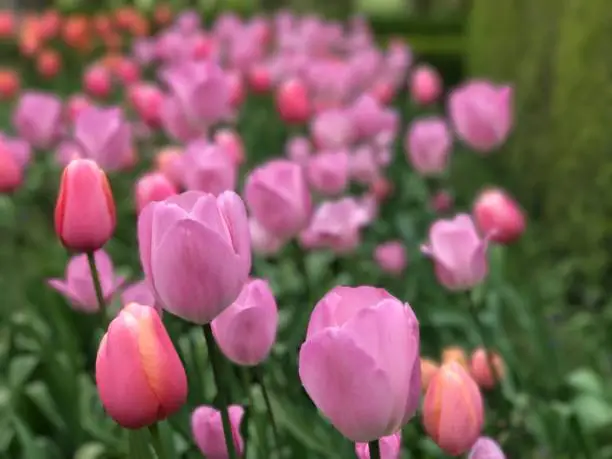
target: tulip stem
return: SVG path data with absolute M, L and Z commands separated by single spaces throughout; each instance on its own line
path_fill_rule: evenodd
M 208 353 L 218 394 L 222 405 L 220 410 L 222 421 L 223 431 L 228 452 L 229 459 L 238 459 L 236 448 L 233 439 L 231 424 L 229 416 L 229 402 L 226 391 L 227 385 L 222 384 L 221 372 L 222 374 L 222 363 L 219 352 L 216 345 L 210 324 L 205 324 L 203 327 L 204 335 L 208 350 Z
M 380 453 L 379 440 L 374 440 L 369 442 L 369 447 L 370 459 L 381 459 Z
M 151 435 L 153 448 L 154 449 L 158 459 L 167 459 L 167 454 L 166 456 L 165 451 L 159 430 L 158 424 L 156 423 L 149 426 L 149 430 Z
M 87 252 L 87 258 L 93 282 L 99 309 L 98 313 L 100 318 L 100 323 L 103 329 L 105 329 L 107 325 L 106 310 L 106 306 L 98 270 L 97 267 L 94 254 L 93 252 Z
M 488 346 L 487 329 L 480 319 L 478 309 L 476 306 L 469 293 L 468 294 L 468 298 L 469 310 L 477 329 L 478 334 L 485 354 L 485 358 L 490 374 L 495 382 L 499 381 L 499 376 L 496 370 L 493 358 L 493 353 L 488 351 L 492 348 Z
M 261 389 L 269 419 L 269 421 L 273 431 L 274 441 L 274 447 L 279 449 L 279 435 L 277 425 L 275 421 L 271 400 L 268 391 L 264 382 L 264 378 L 261 373 L 259 368 L 254 369 L 256 377 L 256 380 Z

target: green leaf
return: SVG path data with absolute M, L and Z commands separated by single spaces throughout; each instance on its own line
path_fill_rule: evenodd
M 566 378 L 567 383 L 579 392 L 588 393 L 592 395 L 602 395 L 604 390 L 601 377 L 592 370 L 587 368 L 579 368 L 568 375 Z
M 40 362 L 39 358 L 37 356 L 26 355 L 13 358 L 10 363 L 9 370 L 9 384 L 14 388 L 20 388 L 31 376 Z
M 47 459 L 47 455 L 40 448 L 37 443 L 34 435 L 30 430 L 28 426 L 17 417 L 13 417 L 12 421 L 16 435 L 23 452 L 22 458 L 27 459 Z
M 128 457 L 131 459 L 153 459 L 155 458 L 149 445 L 149 436 L 147 431 L 143 429 L 139 430 L 130 430 L 128 433 Z
M 61 430 L 66 429 L 66 425 L 59 413 L 59 411 L 45 384 L 39 381 L 36 381 L 26 386 L 25 393 L 30 399 L 55 427 Z
M 103 444 L 94 442 L 83 444 L 77 451 L 74 456 L 74 459 L 99 459 L 104 457 L 106 450 Z
M 612 425 L 612 406 L 607 402 L 601 398 L 590 394 L 582 394 L 575 398 L 572 403 L 573 408 L 581 424 L 586 432 L 592 432 L 607 428 Z

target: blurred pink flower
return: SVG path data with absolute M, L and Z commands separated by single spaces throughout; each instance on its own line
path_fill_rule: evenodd
M 311 123 L 311 133 L 315 146 L 319 149 L 337 149 L 347 147 L 352 143 L 354 136 L 354 130 L 349 112 L 342 110 L 334 109 L 336 110 L 326 110 L 315 115 Z
M 405 152 L 408 160 L 415 170 L 419 173 L 426 176 L 443 174 L 448 166 L 449 158 L 452 146 L 452 139 L 451 134 L 443 118 L 431 117 L 417 120 L 413 122 L 408 131 L 404 142 Z
M 295 124 L 300 124 L 306 122 L 311 113 L 311 106 L 308 93 L 306 88 L 300 80 L 294 79 L 285 82 L 277 89 L 276 100 L 277 109 L 281 117 L 286 123 Z
M 30 146 L 26 141 L 16 138 L 11 138 L 0 133 L 0 193 L 7 193 L 15 191 L 23 182 L 25 170 L 31 158 L 31 150 Z
M 135 184 L 135 200 L 137 214 L 150 202 L 157 201 L 162 201 L 168 197 L 176 195 L 178 191 L 174 184 L 163 174 L 159 172 L 151 172 L 140 177 Z
M 59 138 L 61 133 L 62 111 L 62 104 L 59 98 L 53 94 L 41 92 L 28 91 L 22 94 L 18 102 L 14 112 L 12 122 L 19 136 L 30 143 L 35 149 L 47 149 L 52 147 Z
M 305 137 L 291 137 L 287 143 L 286 148 L 286 153 L 287 157 L 296 163 L 302 165 L 306 164 L 312 152 L 312 147 L 309 140 Z
M 237 167 L 244 163 L 245 159 L 245 154 L 243 142 L 238 132 L 229 128 L 217 129 L 214 135 L 214 143 L 224 151 L 232 163 Z
M 99 98 L 106 98 L 110 95 L 112 88 L 111 74 L 106 67 L 100 64 L 94 64 L 87 69 L 83 75 L 83 87 L 86 93 L 87 93 L 91 96 Z
M 182 157 L 182 181 L 185 188 L 189 190 L 203 191 L 214 195 L 218 195 L 224 191 L 232 190 L 236 187 L 237 173 L 237 168 L 228 153 L 226 153 L 225 149 L 206 140 L 197 140 L 188 144 Z
M 478 227 L 482 233 L 490 236 L 490 240 L 505 244 L 513 242 L 519 238 L 524 233 L 526 224 L 525 220 L 525 216 L 518 204 L 508 193 L 501 189 L 490 188 L 485 190 L 479 194 L 473 206 L 473 215 Z
M 285 243 L 285 241 L 275 236 L 264 228 L 253 217 L 249 221 L 249 227 L 253 252 L 262 256 L 274 255 L 280 250 Z
M 164 95 L 156 85 L 144 82 L 140 82 L 129 86 L 127 93 L 127 97 L 130 103 L 142 121 L 148 125 L 154 127 L 160 126 L 161 120 L 161 111 L 164 99 Z
M 124 288 L 121 294 L 121 302 L 124 307 L 131 303 L 137 303 L 143 305 L 155 307 L 161 314 L 161 308 L 157 307 L 156 304 L 155 297 L 145 280 L 140 280 L 129 285 Z
M 407 255 L 405 245 L 400 241 L 388 241 L 377 246 L 374 253 L 374 259 L 382 270 L 390 274 L 397 276 L 403 273 L 407 264 Z
M 342 193 L 347 187 L 349 180 L 349 165 L 350 157 L 348 151 L 344 150 L 338 150 L 336 151 L 325 151 L 310 157 L 306 168 L 309 184 L 313 190 L 325 196 L 333 196 Z
M 413 70 L 410 82 L 410 90 L 412 98 L 417 104 L 426 105 L 433 103 L 441 96 L 442 90 L 442 81 L 440 76 L 436 70 L 432 67 L 427 65 L 421 65 Z

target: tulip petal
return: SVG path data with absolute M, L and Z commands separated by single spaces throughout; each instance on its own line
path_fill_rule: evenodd
M 224 218 L 230 233 L 232 244 L 236 253 L 245 259 L 244 264 L 247 270 L 247 275 L 251 268 L 251 241 L 246 210 L 243 202 L 239 196 L 233 192 L 224 192 L 219 197 L 217 201 L 222 217 Z
M 356 344 L 351 337 L 339 329 L 330 328 L 317 334 L 302 345 L 299 355 L 299 376 L 306 391 L 315 404 L 344 436 L 356 442 L 368 442 L 390 433 L 388 423 L 390 416 L 394 409 L 394 398 L 391 394 L 392 389 L 384 371 L 378 367 L 376 361 Z
M 152 273 L 151 264 L 152 242 L 153 219 L 155 208 L 160 203 L 152 202 L 145 206 L 138 216 L 137 227 L 137 235 L 139 252 L 141 265 L 147 281 L 152 287 Z

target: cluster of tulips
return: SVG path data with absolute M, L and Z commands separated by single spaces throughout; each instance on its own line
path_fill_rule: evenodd
M 202 328 L 219 397 L 217 406 L 203 405 L 192 410 L 193 439 L 205 457 L 217 459 L 242 457 L 245 443 L 240 427 L 245 410 L 230 397 L 228 363 L 257 368 L 269 358 L 277 337 L 279 305 L 267 279 L 252 276 L 252 257 L 274 257 L 289 243 L 304 251 L 330 251 L 340 258 L 358 249 L 368 228 L 377 224 L 380 209 L 400 185 L 390 179 L 393 167 L 411 168 L 419 176 L 437 180 L 429 202 L 435 216 L 421 250 L 430 260 L 441 287 L 453 292 L 468 292 L 487 279 L 489 244 L 508 244 L 519 238 L 526 228 L 522 210 L 506 191 L 498 188 L 485 189 L 476 199 L 471 213 L 453 214 L 453 199 L 445 180 L 456 141 L 485 156 L 505 142 L 512 125 L 512 87 L 481 80 L 469 81 L 449 92 L 446 116 L 433 115 L 443 95 L 442 79 L 430 65 L 413 65 L 409 46 L 393 40 L 385 50 L 377 47 L 367 23 L 358 17 L 345 25 L 285 13 L 244 21 L 230 14 L 222 15 L 209 31 L 194 12 L 185 12 L 154 36 L 140 16 L 116 15 L 117 24 L 134 35 L 129 52 L 120 53 L 116 30 L 99 18 L 95 29 L 116 54 L 93 62 L 83 73 L 83 88 L 65 101 L 54 93 L 18 90 L 20 84 L 7 85 L 7 75 L 0 77 L 2 97 L 18 97 L 11 121 L 16 135 L 0 134 L 0 193 L 18 194 L 34 161 L 33 150 L 54 152 L 54 164 L 63 168 L 55 212 L 55 231 L 62 244 L 74 254 L 64 278 L 47 281 L 77 310 L 98 316 L 105 333 L 100 342 L 95 367 L 95 379 L 101 402 L 109 416 L 126 429 L 149 427 L 156 440 L 156 423 L 175 414 L 187 402 L 187 374 L 162 320 L 166 312 Z M 462 349 L 446 349 L 440 363 L 421 357 L 419 322 L 410 304 L 373 285 L 334 286 L 312 308 L 304 336 L 297 357 L 301 385 L 319 411 L 342 435 L 354 442 L 358 458 L 398 459 L 401 448 L 401 430 L 419 410 L 427 433 L 446 454 L 481 459 L 504 459 L 500 444 L 483 434 L 485 412 L 482 394 L 495 389 L 505 372 L 502 358 L 484 343 L 468 360 Z M 144 278 L 132 283 L 117 275 L 104 246 L 113 236 L 117 223 L 116 200 L 110 186 L 113 177 L 146 165 L 134 185 L 138 248 Z M 240 169 L 258 153 L 247 150 L 238 127 L 246 98 L 271 94 L 277 114 L 289 131 L 283 155 L 251 166 L 242 184 Z M 378 245 L 371 255 L 382 271 L 401 280 L 410 262 L 406 245 L 396 237 Z M 31 41 L 32 53 L 42 47 L 41 30 L 75 30 L 57 16 L 22 26 L 20 46 Z M 391 104 L 403 96 L 426 114 L 408 123 Z M 64 40 L 86 50 L 89 42 L 73 31 Z M 152 441 L 157 459 L 167 459 L 160 441 Z M 8 35 L 9 21 L 0 14 L 0 35 Z M 169 11 L 160 9 L 158 24 L 168 22 Z M 118 294 L 122 307 L 118 312 L 109 307 Z M 397 160 L 394 149 L 397 142 L 406 156 Z M 112 96 L 121 90 L 118 104 L 112 104 Z M 258 379 L 265 394 L 265 374 Z M 80 26 L 84 38 L 92 31 Z M 272 405 L 266 406 L 273 423 Z

